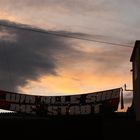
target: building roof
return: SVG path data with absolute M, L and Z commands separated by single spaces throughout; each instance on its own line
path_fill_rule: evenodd
M 132 53 L 130 59 L 131 62 L 133 62 L 136 50 L 136 49 L 139 45 L 140 48 L 140 40 L 137 40 L 135 43 L 135 45 Z

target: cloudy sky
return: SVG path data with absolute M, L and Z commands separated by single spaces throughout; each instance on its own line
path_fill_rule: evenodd
M 19 27 L 24 27 L 28 29 L 33 28 L 41 28 L 43 30 L 49 31 L 52 33 L 48 34 L 6 27 L 0 25 L 0 88 L 6 90 L 20 92 L 28 94 L 53 95 L 74 94 L 98 91 L 112 88 L 121 87 L 126 83 L 130 89 L 132 88 L 131 67 L 131 63 L 129 62 L 135 41 L 140 35 L 140 0 L 114 0 L 116 1 L 108 0 L 54 0 L 0 0 L 0 24 L 2 24 Z M 52 34 L 57 34 L 62 34 L 89 39 L 116 43 L 131 46 L 127 47 L 100 43 L 61 37 Z M 126 105 L 131 103 L 132 93 L 125 93 Z

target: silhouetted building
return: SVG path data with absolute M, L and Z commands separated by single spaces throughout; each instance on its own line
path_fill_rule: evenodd
M 132 105 L 134 109 L 134 111 L 136 115 L 136 120 L 139 121 L 140 121 L 140 41 L 136 41 L 131 57 L 130 62 L 131 60 L 132 64 L 133 70 L 132 68 L 133 76 L 133 101 Z

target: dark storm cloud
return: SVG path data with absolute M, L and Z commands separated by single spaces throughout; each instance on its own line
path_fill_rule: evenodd
M 1 25 L 0 28 L 1 32 L 0 33 L 0 73 L 0 89 L 8 89 L 17 88 L 17 86 L 22 86 L 26 84 L 28 80 L 37 80 L 38 77 L 45 74 L 52 75 L 59 75 L 56 71 L 57 67 L 57 63 L 56 54 L 70 53 L 74 52 L 74 56 L 76 52 L 76 51 L 69 47 L 69 45 L 65 39 L 60 37 L 48 34 L 42 34 L 42 33 L 25 30 L 11 28 L 5 27 Z M 2 21 L 0 23 L 8 25 L 11 25 L 17 27 L 25 27 L 24 25 L 16 24 L 10 22 Z M 51 33 L 55 33 L 57 32 L 53 32 Z
M 126 70 L 126 64 L 129 60 L 130 51 L 125 48 L 114 46 L 110 47 L 106 45 L 98 48 L 99 43 L 96 47 L 97 51 L 86 52 L 85 50 L 88 46 L 88 43 L 85 44 L 84 49 L 77 49 L 78 46 L 81 46 L 77 43 L 73 42 L 73 40 L 62 37 L 57 36 L 52 34 L 61 34 L 79 37 L 89 37 L 88 35 L 80 33 L 74 33 L 62 31 L 51 31 L 50 30 L 51 34 L 46 34 L 44 30 L 38 29 L 34 29 L 38 32 L 30 31 L 35 28 L 25 25 L 13 23 L 6 21 L 0 20 L 0 24 L 3 24 L 16 27 L 25 28 L 26 26 L 26 30 L 11 28 L 0 26 L 0 76 L 0 89 L 12 90 L 14 87 L 15 89 L 19 86 L 23 86 L 27 84 L 29 80 L 38 80 L 39 77 L 43 75 L 53 75 L 57 76 L 61 75 L 61 71 L 58 72 L 58 68 L 62 67 L 67 71 L 67 67 L 73 69 L 75 65 L 77 67 L 81 67 L 81 71 L 85 67 L 82 62 L 85 62 L 87 65 L 90 61 L 90 67 L 87 67 L 87 71 L 93 68 L 97 73 L 95 74 L 104 74 L 104 75 L 112 73 L 115 74 L 116 72 L 121 73 L 123 72 L 123 66 Z M 101 38 L 104 36 L 96 36 L 95 34 L 94 38 Z M 40 33 L 39 31 L 43 31 L 44 33 Z

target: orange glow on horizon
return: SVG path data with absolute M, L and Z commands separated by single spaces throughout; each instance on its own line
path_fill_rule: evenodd
M 59 69 L 60 72 L 61 70 L 61 75 L 57 76 L 44 76 L 40 77 L 38 81 L 31 81 L 29 80 L 27 85 L 24 87 L 19 87 L 19 90 L 22 92 L 29 94 L 36 94 L 47 95 L 51 95 L 78 94 L 94 92 L 104 90 L 115 88 L 122 87 L 124 83 L 121 82 L 130 80 L 130 77 L 125 75 L 109 74 L 104 75 L 104 76 L 97 73 L 97 74 L 87 71 L 80 72 L 69 70 Z
M 3 12 L 1 13 L 0 14 L 0 19 L 2 19 L 12 21 L 19 21 L 19 19 L 15 16 L 9 15 L 9 13 Z

